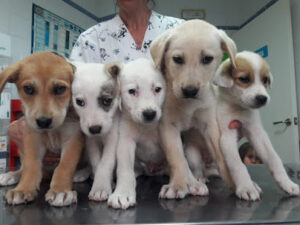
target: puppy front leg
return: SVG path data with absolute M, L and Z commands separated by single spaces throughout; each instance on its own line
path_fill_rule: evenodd
M 183 198 L 189 193 L 193 195 L 208 195 L 208 190 L 206 185 L 197 181 L 190 170 L 186 159 L 184 155 L 180 132 L 174 125 L 169 124 L 162 122 L 160 125 L 160 136 L 163 148 L 165 152 L 166 156 L 170 169 L 170 183 L 162 187 L 158 197 L 162 198 L 166 198 L 170 199 L 179 198 Z
M 114 122 L 112 129 L 106 137 L 106 141 L 104 143 L 103 154 L 97 165 L 95 173 L 93 185 L 91 190 L 89 194 L 89 199 L 97 201 L 103 201 L 107 200 L 109 196 L 112 192 L 112 188 L 111 186 L 116 158 L 116 150 L 118 142 L 118 122 Z
M 50 191 L 49 189 L 45 197 L 46 201 L 48 201 L 50 205 L 57 206 L 65 206 L 77 202 L 77 195 L 76 191 L 72 191 L 72 181 L 75 170 L 80 158 L 84 143 L 84 136 L 78 129 L 75 133 L 67 142 L 63 147 L 62 151 L 63 150 L 59 165 L 57 167 L 54 172 L 50 186 Z
M 255 201 L 260 199 L 260 195 L 261 189 L 251 179 L 246 167 L 242 162 L 239 155 L 238 150 L 237 144 L 238 136 L 237 131 L 233 130 L 227 130 L 222 133 L 220 142 L 223 153 L 232 177 L 236 188 L 235 192 L 238 197 L 242 199 L 247 200 Z
M 253 125 L 246 128 L 246 135 L 249 140 L 253 146 L 254 150 L 256 151 L 258 155 L 267 166 L 269 169 L 272 175 L 281 189 L 286 192 L 290 195 L 300 195 L 299 185 L 298 185 L 291 181 L 286 172 L 283 165 L 281 160 L 278 155 L 275 151 L 266 132 L 265 131 L 262 126 L 257 125 Z
M 234 186 L 231 175 L 230 173 L 226 162 L 220 146 L 220 136 L 221 136 L 218 124 L 216 118 L 217 117 L 212 115 L 216 115 L 216 113 L 210 110 L 206 110 L 208 111 L 203 111 L 199 116 L 199 120 L 197 121 L 201 121 L 198 125 L 199 132 L 203 135 L 208 150 L 216 162 L 220 174 L 227 184 L 232 188 L 234 188 Z
M 135 155 L 136 143 L 133 139 L 128 137 L 123 137 L 128 133 L 124 132 L 120 132 L 120 138 L 117 150 L 117 183 L 116 188 L 112 195 L 110 195 L 108 201 L 108 205 L 114 208 L 120 208 L 125 209 L 136 204 L 136 180 L 134 171 Z
M 22 172 L 20 181 L 18 185 L 13 189 L 9 191 L 6 195 L 6 197 L 8 204 L 13 204 L 13 205 L 25 203 L 33 201 L 37 194 L 42 176 L 41 161 L 45 153 L 45 149 L 39 149 L 38 142 L 34 133 L 30 129 L 26 127 L 24 134 L 24 153 L 22 159 Z

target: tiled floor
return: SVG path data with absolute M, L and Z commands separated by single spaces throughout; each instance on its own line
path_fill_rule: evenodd
M 5 187 L 0 188 L 0 224 L 46 225 L 49 224 L 62 225 L 73 224 L 100 224 L 151 223 L 179 223 L 224 224 L 255 223 L 260 224 L 264 223 L 277 224 L 287 223 L 300 224 L 300 197 L 289 197 L 278 188 L 264 165 L 254 165 L 249 167 L 250 174 L 263 190 L 261 201 L 253 202 L 248 202 L 237 199 L 219 178 L 211 178 L 208 185 L 210 192 L 209 196 L 205 197 L 194 197 L 190 196 L 183 200 L 166 200 L 158 199 L 158 193 L 162 184 L 167 183 L 168 177 L 141 177 L 138 179 L 137 194 L 137 205 L 127 210 L 115 210 L 108 207 L 106 203 L 100 203 L 88 201 L 87 195 L 91 186 L 90 182 L 73 185 L 78 192 L 79 199 L 77 205 L 61 208 L 50 207 L 44 200 L 44 195 L 49 185 L 49 182 L 42 182 L 41 189 L 38 199 L 29 205 L 9 206 L 5 203 L 4 195 L 9 188 Z M 290 165 L 287 168 L 289 174 L 299 185 L 300 181 L 300 166 Z

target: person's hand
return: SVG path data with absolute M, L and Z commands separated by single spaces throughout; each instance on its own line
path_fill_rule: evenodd
M 8 127 L 8 133 L 9 137 L 17 146 L 19 155 L 22 155 L 24 151 L 23 148 L 23 132 L 25 128 L 25 124 L 26 122 L 24 117 L 21 117 L 21 118 L 12 122 Z M 54 165 L 58 163 L 60 159 L 60 154 L 47 151 L 43 160 L 43 163 L 47 165 Z
M 232 130 L 233 129 L 237 129 L 238 133 L 238 140 L 240 140 L 243 136 L 241 131 L 242 125 L 242 123 L 238 120 L 234 120 L 230 122 L 228 126 L 228 128 Z

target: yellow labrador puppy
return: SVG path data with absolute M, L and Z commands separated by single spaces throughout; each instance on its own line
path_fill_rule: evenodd
M 170 183 L 162 187 L 160 194 L 160 198 L 184 198 L 187 194 L 200 195 L 208 195 L 208 189 L 201 179 L 197 180 L 193 175 L 184 156 L 183 146 L 181 138 L 182 131 L 188 131 L 192 129 L 202 137 L 209 151 L 217 161 L 220 172 L 223 178 L 230 184 L 232 183 L 224 158 L 220 149 L 220 135 L 216 117 L 216 100 L 211 85 L 211 81 L 222 59 L 224 51 L 228 54 L 234 66 L 234 59 L 236 52 L 236 46 L 232 39 L 227 36 L 225 32 L 204 21 L 198 20 L 191 20 L 181 24 L 177 27 L 164 33 L 153 42 L 150 49 L 155 64 L 162 72 L 166 78 L 167 88 L 166 101 L 163 110 L 162 121 L 160 124 L 160 132 L 162 143 L 170 168 Z

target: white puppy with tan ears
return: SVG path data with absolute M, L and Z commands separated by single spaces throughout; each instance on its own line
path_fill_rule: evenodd
M 118 77 L 121 70 L 121 64 L 115 63 L 110 63 L 105 65 L 96 63 L 74 63 L 76 66 L 76 71 L 72 87 L 72 93 L 73 104 L 76 111 L 80 118 L 80 125 L 82 130 L 87 137 L 86 140 L 86 147 L 94 175 L 94 180 L 92 188 L 89 194 L 89 199 L 98 201 L 102 201 L 106 200 L 112 191 L 111 185 L 115 163 L 115 154 L 118 138 L 118 129 L 119 115 L 118 110 L 120 89 L 119 84 Z
M 117 183 L 115 191 L 108 199 L 108 204 L 114 208 L 121 208 L 125 209 L 136 204 L 136 178 L 135 174 L 145 173 L 148 174 L 159 172 L 161 166 L 165 165 L 165 157 L 160 145 L 159 139 L 158 124 L 162 113 L 161 109 L 165 98 L 165 82 L 161 73 L 154 68 L 153 62 L 147 59 L 139 59 L 125 64 L 120 76 L 121 86 L 121 95 L 122 111 L 119 130 L 120 134 L 117 152 Z
M 260 199 L 261 188 L 251 180 L 246 167 L 242 162 L 239 155 L 237 143 L 238 141 L 238 131 L 229 129 L 229 124 L 235 120 L 239 121 L 242 125 L 241 132 L 251 143 L 259 156 L 269 169 L 280 188 L 291 195 L 299 195 L 299 186 L 291 181 L 288 176 L 279 157 L 273 148 L 268 136 L 261 123 L 260 117 L 258 109 L 268 103 L 270 98 L 266 90 L 270 85 L 272 81 L 272 76 L 269 70 L 269 66 L 261 56 L 255 53 L 245 51 L 237 54 L 235 59 L 236 69 L 233 68 L 231 63 L 228 59 L 222 63 L 219 68 L 214 79 L 214 83 L 219 86 L 218 91 L 218 98 L 219 102 L 217 107 L 218 119 L 221 131 L 221 147 L 236 187 L 235 192 L 238 197 L 245 200 L 256 200 Z

